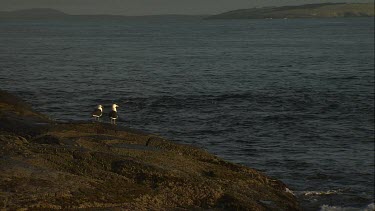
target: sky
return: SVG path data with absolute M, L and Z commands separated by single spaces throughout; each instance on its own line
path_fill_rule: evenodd
M 103 14 L 126 15 L 130 16 L 139 15 L 179 14 L 198 15 L 210 15 L 237 9 L 243 9 L 256 7 L 294 5 L 298 5 L 316 3 L 339 2 L 360 3 L 374 2 L 373 0 L 0 0 L 0 11 L 9 11 L 21 9 L 38 8 L 51 8 L 60 10 L 69 14 Z

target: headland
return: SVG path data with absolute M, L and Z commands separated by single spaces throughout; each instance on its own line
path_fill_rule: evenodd
M 187 145 L 178 144 L 158 136 L 128 128 L 101 123 L 83 122 L 61 122 L 53 121 L 49 117 L 34 110 L 21 99 L 7 92 L 0 90 L 0 207 L 13 210 L 20 209 L 96 209 L 157 210 L 300 210 L 299 206 L 295 197 L 285 184 L 254 169 L 228 162 L 201 149 Z

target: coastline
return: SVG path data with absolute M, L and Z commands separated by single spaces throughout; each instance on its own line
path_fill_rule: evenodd
M 186 210 L 197 209 L 226 210 L 230 209 L 241 210 L 300 210 L 297 200 L 285 184 L 253 169 L 228 162 L 201 149 L 187 145 L 177 144 L 155 135 L 149 134 L 123 127 L 115 127 L 108 124 L 84 122 L 63 123 L 51 120 L 46 116 L 35 111 L 20 99 L 4 91 L 0 91 L 0 143 L 1 147 L 0 206 L 7 209 L 34 208 L 58 209 L 97 208 L 113 209 L 122 208 L 133 210 Z

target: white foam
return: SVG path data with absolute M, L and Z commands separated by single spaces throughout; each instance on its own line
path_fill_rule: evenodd
M 302 195 L 307 196 L 323 195 L 331 195 L 338 194 L 341 192 L 338 190 L 330 190 L 326 191 L 304 191 L 303 190 Z
M 374 211 L 375 209 L 375 204 L 373 203 L 372 203 L 367 206 L 368 207 L 362 208 L 346 207 L 333 206 L 325 205 L 321 206 L 321 207 L 320 211 Z

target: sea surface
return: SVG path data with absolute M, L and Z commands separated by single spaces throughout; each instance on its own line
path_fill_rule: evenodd
M 90 112 L 100 103 L 108 113 L 111 103 L 117 103 L 120 117 L 118 124 L 158 134 L 174 141 L 199 146 L 227 160 L 255 168 L 286 183 L 298 198 L 305 210 L 374 210 L 374 18 L 342 18 L 338 19 L 225 20 L 113 20 L 91 21 L 87 20 L 53 21 L 0 21 L 0 88 L 19 95 L 41 112 L 45 113 L 58 120 L 91 120 Z M 108 118 L 103 118 L 103 122 L 109 122 Z

